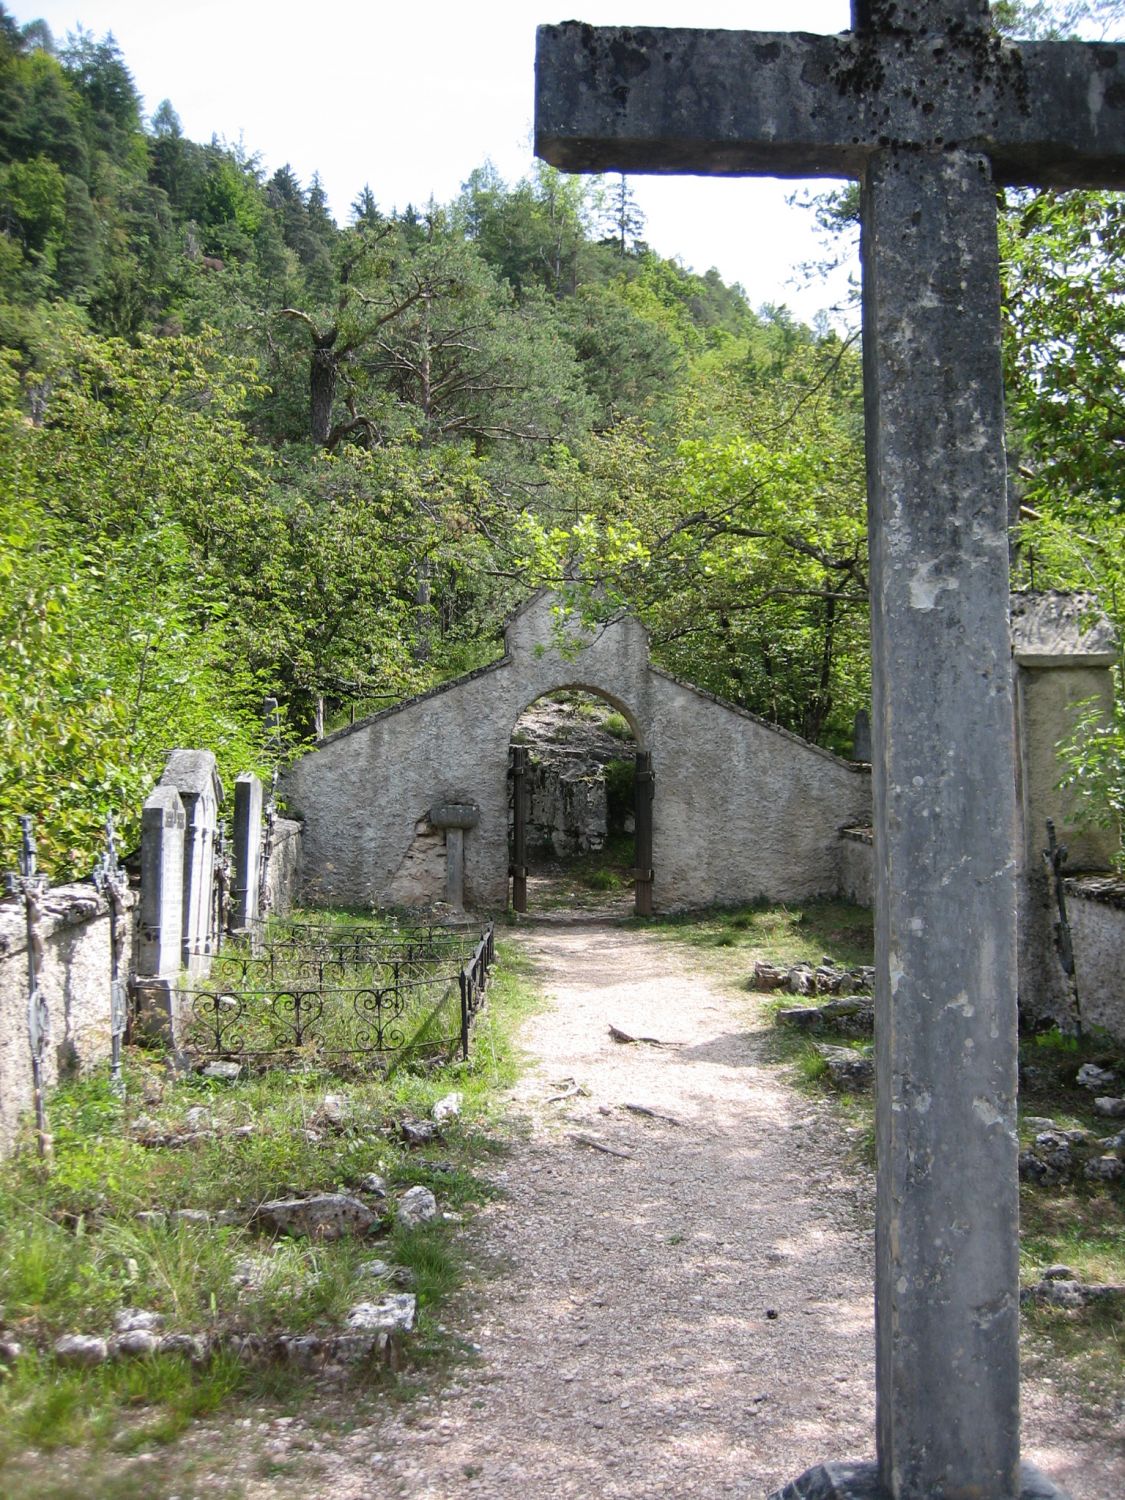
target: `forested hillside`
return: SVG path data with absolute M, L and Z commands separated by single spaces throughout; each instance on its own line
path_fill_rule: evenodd
M 47 869 L 85 871 L 105 811 L 134 812 L 172 744 L 210 745 L 226 774 L 267 763 L 260 703 L 280 699 L 289 744 L 488 660 L 505 613 L 535 585 L 579 573 L 578 608 L 639 611 L 667 667 L 817 742 L 844 749 L 868 686 L 861 390 L 858 342 L 834 330 L 808 330 L 781 309 L 753 311 L 752 294 L 652 253 L 626 181 L 569 178 L 543 166 L 513 185 L 482 164 L 454 202 L 383 211 L 377 183 L 358 186 L 348 223 L 334 223 L 321 188 L 223 143 L 187 140 L 167 100 L 146 119 L 126 62 L 111 38 L 53 39 L 42 22 L 22 27 L 0 6 L 0 861 L 11 866 L 16 812 L 36 814 Z M 1023 506 L 1014 534 L 1017 576 L 1036 585 L 1093 585 L 1120 618 L 1125 251 L 1119 195 L 1013 196 L 1007 208 L 1012 446 Z M 846 227 L 847 202 L 823 211 Z

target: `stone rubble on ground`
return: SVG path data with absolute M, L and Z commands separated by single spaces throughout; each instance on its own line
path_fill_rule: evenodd
M 869 966 L 857 966 L 849 970 L 837 965 L 827 956 L 817 966 L 804 962 L 789 966 L 774 964 L 765 960 L 755 962 L 753 977 L 755 989 L 769 992 L 783 988 L 797 995 L 829 994 L 833 995 L 870 994 L 874 986 L 874 968 Z
M 1099 1067 L 1092 1063 L 1085 1063 L 1079 1068 L 1076 1079 L 1077 1085 L 1091 1090 L 1108 1089 L 1117 1082 L 1117 1076 L 1113 1069 Z
M 433 1121 L 439 1124 L 460 1115 L 462 1103 L 462 1094 L 458 1092 L 452 1092 L 436 1102 L 431 1111 L 431 1117 Z
M 815 1048 L 826 1064 L 828 1080 L 832 1086 L 843 1091 L 856 1092 L 870 1088 L 874 1081 L 874 1061 L 869 1053 L 825 1044 L 817 1044 Z
M 68 1334 L 57 1339 L 53 1346 L 53 1352 L 56 1359 L 61 1365 L 94 1366 L 104 1363 L 109 1358 L 109 1347 L 106 1339 L 100 1337 L 78 1334 Z
M 405 1144 L 414 1147 L 430 1144 L 439 1136 L 438 1127 L 434 1122 L 416 1120 L 408 1117 L 399 1121 L 398 1132 Z
M 380 1331 L 406 1333 L 413 1331 L 417 1301 L 415 1294 L 405 1293 L 392 1293 L 374 1303 L 366 1301 L 355 1304 L 349 1311 L 345 1321 L 348 1329 L 355 1332 L 376 1332 Z
M 260 1224 L 279 1233 L 304 1236 L 324 1241 L 335 1240 L 351 1234 L 365 1235 L 377 1222 L 377 1217 L 363 1202 L 347 1193 L 319 1194 L 305 1199 L 295 1198 L 270 1201 L 259 1206 L 257 1217 Z
M 396 1217 L 402 1226 L 409 1229 L 436 1218 L 438 1211 L 436 1199 L 432 1191 L 424 1186 L 416 1185 L 405 1192 L 399 1201 L 396 1210 Z
M 235 1082 L 241 1077 L 243 1070 L 242 1065 L 234 1061 L 217 1060 L 207 1065 L 202 1069 L 202 1076 L 209 1079 L 230 1082 Z
M 1096 1112 L 1107 1118 L 1125 1118 L 1125 1098 L 1119 1097 L 1099 1096 L 1094 1099 L 1094 1108 Z

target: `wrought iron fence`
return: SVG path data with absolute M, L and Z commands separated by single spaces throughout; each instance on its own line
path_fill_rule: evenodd
M 481 1004 L 494 956 L 494 930 L 486 927 L 469 956 L 466 933 L 439 927 L 392 927 L 297 920 L 270 923 L 262 933 L 229 943 L 211 962 L 209 976 L 184 993 L 181 1046 L 199 1059 L 247 1061 L 274 1065 L 305 1058 L 373 1066 L 378 1058 L 394 1053 L 434 1054 L 460 1049 L 467 1056 L 472 1019 Z M 460 1000 L 460 1027 L 455 1029 Z

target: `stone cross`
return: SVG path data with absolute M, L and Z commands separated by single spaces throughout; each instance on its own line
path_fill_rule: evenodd
M 1008 622 L 1008 552 L 995 191 L 998 184 L 1125 187 L 1125 47 L 1072 43 L 1009 44 L 990 34 L 986 0 L 853 0 L 853 31 L 842 36 L 594 27 L 572 22 L 538 31 L 536 152 L 565 170 L 859 178 L 862 186 L 863 313 L 874 692 L 873 754 L 876 836 L 878 1210 L 876 1245 L 877 1465 L 825 1465 L 789 1486 L 785 1496 L 884 1495 L 894 1500 L 1005 1500 L 1057 1491 L 1019 1466 L 1016 1081 L 1015 777 Z

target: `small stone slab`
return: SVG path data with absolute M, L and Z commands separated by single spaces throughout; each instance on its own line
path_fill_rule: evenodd
M 365 1235 L 377 1221 L 375 1214 L 358 1199 L 346 1194 L 324 1194 L 305 1199 L 275 1200 L 262 1204 L 258 1212 L 260 1224 L 277 1232 L 329 1241 L 352 1235 Z
M 840 1462 L 814 1466 L 782 1489 L 772 1493 L 767 1500 L 892 1500 L 879 1481 L 878 1465 L 873 1462 Z M 1069 1500 L 1069 1496 L 1033 1465 L 1025 1462 L 1020 1464 L 1020 1487 L 1018 1500 Z

